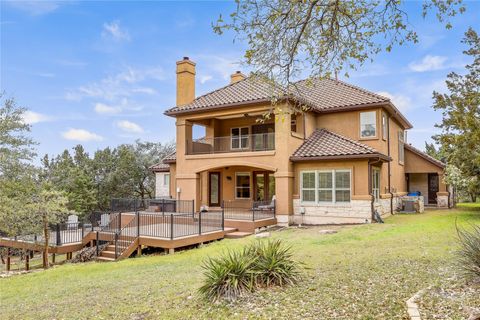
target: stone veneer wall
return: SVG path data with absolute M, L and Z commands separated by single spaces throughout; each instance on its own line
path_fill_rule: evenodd
M 363 223 L 371 223 L 371 202 L 368 200 L 353 200 L 349 203 L 343 204 L 306 204 L 302 205 L 299 199 L 293 199 L 294 214 L 291 222 L 295 224 L 305 224 L 309 225 L 322 224 L 340 224 Z M 300 213 L 303 206 L 305 209 L 305 214 Z
M 438 207 L 442 207 L 444 208 L 448 207 L 448 195 L 438 195 L 437 198 L 437 205 Z

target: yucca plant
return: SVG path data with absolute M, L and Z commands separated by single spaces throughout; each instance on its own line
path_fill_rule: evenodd
M 247 253 L 254 262 L 253 265 L 254 270 L 255 282 L 257 285 L 266 287 L 274 285 L 279 286 L 290 285 L 296 283 L 300 277 L 299 263 L 294 260 L 293 257 L 291 246 L 285 244 L 279 240 L 273 240 L 269 241 L 257 241 L 249 246 L 247 249 Z
M 463 270 L 466 276 L 480 281 L 480 225 L 473 225 L 472 231 L 468 231 L 464 229 L 458 228 L 457 229 L 460 244 L 460 248 L 457 254 L 458 256 L 458 262 L 460 266 Z
M 248 256 L 245 250 L 241 251 L 229 251 L 220 258 L 208 258 L 203 265 L 205 280 L 204 284 L 199 290 L 208 300 L 215 301 L 221 298 L 232 301 L 246 292 L 254 290 L 254 272 L 252 266 L 256 261 Z

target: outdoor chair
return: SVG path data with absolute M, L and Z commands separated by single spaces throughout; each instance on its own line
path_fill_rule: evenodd
M 69 215 L 67 219 L 67 229 L 78 229 L 79 224 L 78 221 L 78 216 L 76 215 Z
M 275 195 L 273 195 L 270 204 L 266 205 L 261 205 L 256 208 L 256 209 L 261 210 L 273 210 L 275 207 Z

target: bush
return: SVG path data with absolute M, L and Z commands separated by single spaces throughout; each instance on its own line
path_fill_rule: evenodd
M 254 284 L 253 266 L 254 262 L 247 254 L 246 250 L 239 252 L 233 251 L 229 251 L 223 256 L 219 258 L 208 258 L 204 263 L 202 267 L 204 268 L 206 277 L 204 285 L 199 289 L 201 294 L 210 300 L 216 301 L 220 298 L 224 298 L 231 301 L 242 295 L 244 292 L 253 290 Z
M 460 249 L 458 252 L 458 261 L 466 276 L 480 281 L 480 225 L 474 225 L 472 231 L 468 231 L 464 229 L 457 228 L 458 235 L 460 244 Z
M 248 254 L 255 263 L 253 265 L 254 268 L 255 282 L 258 285 L 267 287 L 272 285 L 281 286 L 294 284 L 299 278 L 299 272 L 298 263 L 293 260 L 290 246 L 285 245 L 279 240 L 265 242 L 259 241 L 247 248 Z
M 222 298 L 232 301 L 246 292 L 254 291 L 257 287 L 281 286 L 293 284 L 297 282 L 300 275 L 300 271 L 297 262 L 293 260 L 290 246 L 286 246 L 279 240 L 265 242 L 257 241 L 244 248 L 242 251 L 229 251 L 223 256 L 219 258 L 210 258 L 205 261 L 203 265 L 205 277 L 206 277 L 204 285 L 199 290 L 207 299 L 215 301 Z

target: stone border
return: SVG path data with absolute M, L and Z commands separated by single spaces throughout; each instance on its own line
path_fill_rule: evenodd
M 421 318 L 418 306 L 415 302 L 424 293 L 425 289 L 419 290 L 416 294 L 406 301 L 407 309 L 408 314 L 411 320 L 421 320 Z

